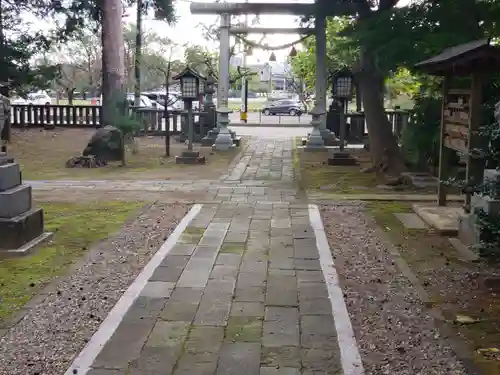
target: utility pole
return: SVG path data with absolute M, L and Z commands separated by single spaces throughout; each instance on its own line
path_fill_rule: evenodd
M 240 117 L 240 121 L 247 124 L 248 100 L 248 84 L 246 76 L 242 76 L 241 79 L 241 104 Z M 246 72 L 247 64 L 247 58 L 246 47 L 244 44 L 242 60 L 243 67 L 243 71 Z M 248 26 L 248 15 L 249 14 L 245 13 L 244 18 L 244 27 L 247 28 Z M 249 0 L 245 0 L 246 4 Z
M 141 78 L 141 71 L 142 49 L 142 20 L 143 0 L 137 0 L 136 31 L 136 40 L 134 72 L 135 77 L 134 96 L 134 106 L 139 108 L 140 104 Z

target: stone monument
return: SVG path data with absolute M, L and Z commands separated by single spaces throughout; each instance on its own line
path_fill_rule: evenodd
M 500 172 L 497 165 L 497 169 L 485 169 L 483 180 L 483 191 L 479 193 L 474 193 L 471 198 L 470 206 L 470 213 L 462 213 L 459 217 L 459 237 L 462 242 L 469 246 L 477 245 L 482 239 L 482 234 L 476 224 L 476 217 L 479 210 L 483 210 L 485 214 L 497 217 L 500 215 L 500 197 L 499 193 L 500 181 Z M 500 127 L 500 101 L 495 106 L 495 118 L 496 122 Z
M 7 155 L 5 149 L 0 154 L 0 257 L 9 257 L 23 255 L 28 253 L 44 241 L 51 237 L 51 233 L 44 233 L 43 209 L 32 207 L 32 193 L 31 186 L 22 183 L 20 168 L 13 158 Z M 0 135 L 4 129 L 5 123 L 10 115 L 10 108 L 7 98 L 1 95 L 0 99 L 3 103 L 3 107 L 0 110 Z

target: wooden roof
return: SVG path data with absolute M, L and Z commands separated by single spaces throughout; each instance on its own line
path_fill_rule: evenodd
M 174 80 L 180 80 L 181 77 L 185 75 L 190 75 L 198 78 L 203 80 L 206 78 L 200 74 L 200 73 L 188 66 L 186 68 L 176 75 L 171 78 Z
M 442 76 L 449 74 L 460 76 L 467 76 L 474 72 L 480 71 L 484 72 L 500 70 L 500 48 L 491 45 L 489 39 L 483 39 L 451 47 L 445 50 L 439 54 L 415 65 L 416 68 L 431 75 Z

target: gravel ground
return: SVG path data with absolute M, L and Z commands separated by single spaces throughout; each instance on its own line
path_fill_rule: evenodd
M 435 326 L 434 321 L 420 300 L 414 288 L 396 267 L 387 248 L 377 236 L 366 217 L 361 204 L 344 204 L 323 206 L 321 210 L 326 233 L 328 237 L 339 275 L 367 375 L 397 374 L 402 375 L 460 375 L 467 373 Z
M 73 359 L 85 345 L 116 302 L 183 217 L 187 210 L 186 205 L 174 204 L 155 204 L 144 210 L 138 218 L 127 223 L 119 234 L 94 246 L 80 263 L 74 273 L 55 281 L 53 291 L 48 293 L 47 297 L 26 314 L 24 318 L 0 340 L 0 375 L 59 375 L 65 372 Z

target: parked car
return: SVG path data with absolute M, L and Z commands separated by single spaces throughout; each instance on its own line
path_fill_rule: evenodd
M 150 99 L 146 96 L 144 95 L 140 95 L 140 100 L 139 107 L 144 108 L 151 108 L 155 109 L 164 110 L 164 106 L 155 101 Z M 135 104 L 135 96 L 133 93 L 129 93 L 128 95 L 127 93 L 127 99 L 129 106 L 133 107 Z
M 11 100 L 11 104 L 16 105 L 30 105 L 28 104 L 37 105 L 49 105 L 52 103 L 52 99 L 50 97 L 46 92 L 41 91 L 37 93 L 31 93 L 26 95 L 26 98 L 18 98 Z
M 164 106 L 156 101 L 151 99 L 144 95 L 140 95 L 140 100 L 139 107 L 144 108 L 152 108 L 162 110 L 164 110 Z M 135 105 L 135 97 L 134 93 L 128 93 L 127 96 L 128 105 L 132 107 Z M 94 105 L 101 105 L 102 99 L 102 95 L 98 98 L 92 98 L 90 102 Z
M 300 116 L 304 113 L 301 103 L 291 100 L 278 100 L 268 104 L 262 108 L 262 114 L 266 115 L 287 114 L 293 116 Z

